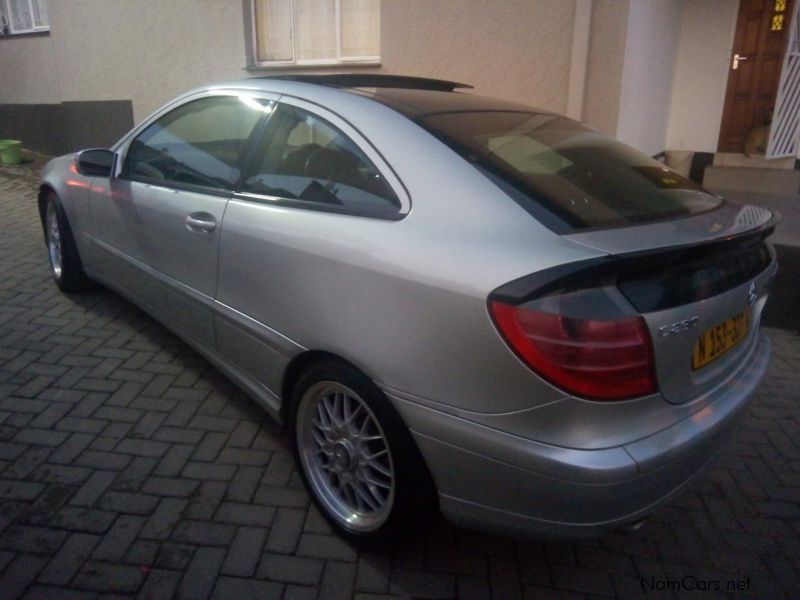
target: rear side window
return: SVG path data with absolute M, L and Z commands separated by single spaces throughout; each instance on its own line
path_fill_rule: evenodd
M 327 207 L 342 211 L 377 216 L 390 216 L 399 213 L 401 203 L 377 168 L 357 145 L 336 127 L 320 117 L 300 108 L 281 104 L 271 118 L 251 166 L 239 191 L 305 203 L 311 206 Z
M 196 100 L 183 105 L 161 117 L 143 131 L 130 145 L 122 174 L 131 179 L 166 185 L 199 187 L 221 189 L 231 189 L 240 174 L 238 162 L 244 146 L 260 118 L 265 113 L 262 105 L 248 98 L 241 99 L 235 96 L 218 96 Z
M 419 123 L 460 154 L 548 227 L 560 233 L 590 228 L 613 227 L 685 216 L 713 209 L 721 203 L 720 199 L 706 192 L 698 185 L 638 151 L 567 118 L 537 113 L 486 111 L 433 114 L 423 118 Z

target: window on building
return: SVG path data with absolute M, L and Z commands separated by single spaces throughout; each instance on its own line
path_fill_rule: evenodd
M 2 18 L 2 29 L 4 34 L 20 34 L 46 31 L 50 29 L 46 0 L 0 0 L 0 11 Z
M 254 46 L 254 63 L 266 66 L 284 64 L 333 64 L 359 62 L 364 63 L 374 63 L 380 60 L 380 0 L 253 0 Z

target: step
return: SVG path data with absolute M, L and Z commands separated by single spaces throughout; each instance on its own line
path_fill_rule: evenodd
M 728 167 L 747 167 L 767 169 L 780 169 L 791 170 L 795 168 L 796 159 L 793 157 L 788 157 L 773 159 L 768 159 L 763 155 L 755 155 L 746 156 L 741 153 L 725 153 L 719 152 L 714 155 L 713 166 Z
M 781 169 L 770 169 L 747 167 L 724 167 L 713 165 L 705 169 L 703 181 L 703 186 L 713 192 L 737 191 L 764 194 L 796 194 L 800 189 L 800 171 Z

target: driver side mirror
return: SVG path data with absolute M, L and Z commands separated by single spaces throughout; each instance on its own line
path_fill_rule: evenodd
M 115 158 L 115 153 L 107 149 L 88 149 L 79 152 L 76 157 L 76 166 L 79 173 L 85 176 L 97 176 L 108 177 L 112 175 Z

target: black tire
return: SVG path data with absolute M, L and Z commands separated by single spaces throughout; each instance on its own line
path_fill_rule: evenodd
M 45 200 L 44 221 L 45 240 L 51 272 L 54 280 L 62 292 L 71 293 L 85 291 L 89 286 L 89 280 L 84 272 L 72 231 L 62 205 L 55 193 L 50 192 Z M 55 223 L 57 229 L 52 228 Z
M 410 432 L 393 406 L 375 384 L 358 370 L 342 361 L 327 359 L 314 364 L 302 374 L 293 389 L 289 422 L 295 457 L 301 474 L 314 502 L 326 519 L 349 540 L 359 543 L 385 543 L 425 528 L 438 513 L 438 502 L 433 481 Z M 364 431 L 361 415 L 371 415 L 378 424 L 377 430 L 388 445 L 389 459 L 393 472 L 394 487 L 389 508 L 371 512 L 358 509 L 353 512 L 353 523 L 346 523 L 332 506 L 336 504 L 324 494 L 336 495 L 330 482 L 347 474 L 337 475 L 332 481 L 330 471 L 325 472 L 310 463 L 308 438 L 309 414 L 314 413 L 318 421 L 321 413 L 308 410 L 313 406 L 320 410 L 322 399 L 315 399 L 326 390 L 341 390 L 341 386 L 355 393 L 368 410 L 354 410 L 353 423 Z M 339 500 L 347 499 L 342 489 L 349 484 L 353 499 L 356 485 L 364 492 L 371 486 L 380 492 L 384 491 L 363 481 L 344 483 L 339 479 L 340 491 Z M 352 471 L 351 478 L 357 478 L 354 472 L 363 470 L 362 456 L 355 451 L 356 458 L 342 459 Z M 367 516 L 380 514 L 370 526 L 354 520 L 361 514 Z M 328 468 L 335 468 L 336 456 L 328 463 Z M 314 431 L 321 436 L 322 430 L 311 424 Z M 330 489 L 320 491 L 326 480 Z M 378 444 L 379 450 L 381 441 L 360 444 Z M 326 453 L 319 450 L 314 454 L 321 456 Z M 381 475 L 371 470 L 370 476 Z M 360 466 L 352 466 L 352 459 Z

